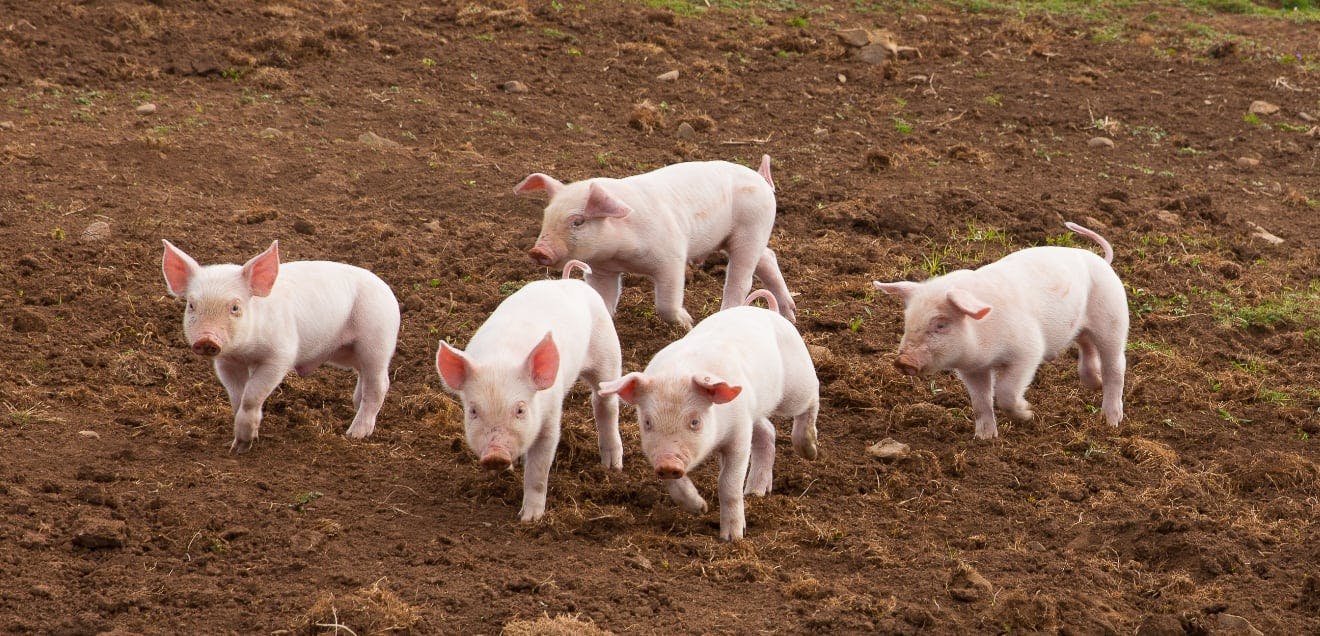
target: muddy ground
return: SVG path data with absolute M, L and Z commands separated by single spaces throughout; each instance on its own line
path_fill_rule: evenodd
M 1150 4 L 1086 13 L 993 10 L 988 4 L 749 2 L 433 2 L 52 1 L 0 3 L 0 449 L 0 627 L 19 634 L 337 632 L 528 633 L 529 621 L 621 632 L 931 632 L 1204 633 L 1243 620 L 1269 634 L 1320 632 L 1320 453 L 1320 170 L 1320 31 L 1315 22 Z M 462 442 L 460 411 L 431 366 L 438 338 L 462 345 L 497 303 L 520 284 L 552 275 L 525 256 L 538 231 L 541 199 L 511 194 L 530 171 L 568 179 L 632 174 L 682 160 L 723 159 L 754 165 L 763 152 L 773 156 L 780 209 L 773 241 L 822 377 L 821 458 L 811 463 L 793 456 L 782 422 L 773 495 L 748 502 L 746 541 L 721 544 L 716 511 L 693 517 L 672 504 L 641 458 L 633 412 L 624 411 L 625 472 L 611 475 L 598 466 L 586 392 L 570 395 L 544 522 L 519 525 L 520 474 L 483 472 Z M 1099 394 L 1080 389 L 1071 353 L 1043 367 L 1029 393 L 1036 421 L 1001 424 L 1001 439 L 975 442 L 966 392 L 952 376 L 912 382 L 890 366 L 902 327 L 900 304 L 871 290 L 870 280 L 918 280 L 1041 243 L 1069 243 L 1064 220 L 1091 225 L 1113 242 L 1132 308 L 1126 422 L 1113 430 L 1099 419 Z M 405 309 L 392 389 L 373 437 L 350 442 L 352 375 L 331 369 L 288 381 L 270 398 L 256 449 L 231 457 L 231 415 L 220 384 L 182 338 L 180 301 L 167 295 L 159 269 L 162 237 L 207 262 L 242 262 L 279 238 L 285 260 L 333 259 L 371 268 L 392 286 Z M 628 370 L 681 334 L 654 316 L 649 282 L 630 277 L 616 318 Z M 698 320 L 717 309 L 724 267 L 719 257 L 691 272 L 686 305 Z M 904 50 L 860 49 L 836 35 L 845 28 L 886 29 Z M 888 436 L 912 446 L 909 457 L 887 464 L 865 449 Z M 712 494 L 715 466 L 697 470 L 698 487 Z

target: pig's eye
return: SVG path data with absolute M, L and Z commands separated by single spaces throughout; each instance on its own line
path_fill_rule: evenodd
M 642 423 L 643 430 L 647 431 L 651 431 L 653 427 L 652 422 L 648 419 L 644 419 Z
M 478 413 L 476 408 L 474 407 L 470 407 L 468 412 L 470 417 L 470 418 L 474 418 L 474 419 L 478 417 Z
M 575 216 L 570 219 L 570 226 L 573 228 L 578 228 L 584 225 L 586 220 L 583 216 Z
M 942 333 L 947 331 L 949 327 L 949 324 L 947 320 L 938 320 L 933 323 L 932 327 L 932 331 L 938 333 Z
M 526 410 L 525 403 L 519 402 L 516 407 L 516 416 L 521 417 L 525 416 Z
M 186 309 L 189 313 L 190 312 L 194 311 L 194 305 L 192 302 L 188 302 L 187 305 Z
M 689 423 L 689 428 L 694 431 L 700 430 L 701 423 L 699 419 L 693 418 Z
M 236 315 L 240 314 L 242 309 L 239 304 L 236 303 L 231 305 L 231 314 Z

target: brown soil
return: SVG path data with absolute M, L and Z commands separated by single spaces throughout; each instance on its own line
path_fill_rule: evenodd
M 1319 134 L 1303 113 L 1319 118 L 1315 24 L 1137 6 L 1095 23 L 1080 17 L 974 13 L 936 5 L 875 12 L 852 2 L 780 11 L 781 2 L 685 15 L 632 2 L 408 3 L 400 1 L 8 2 L 0 13 L 0 448 L 0 629 L 46 633 L 195 633 L 409 629 L 421 633 L 495 633 L 514 621 L 518 630 L 728 633 L 775 631 L 1203 633 L 1235 614 L 1267 633 L 1320 633 L 1317 441 L 1320 374 Z M 431 366 L 437 338 L 463 343 L 512 286 L 549 275 L 524 255 L 537 233 L 541 201 L 511 194 L 521 177 L 540 170 L 565 180 L 632 174 L 684 159 L 724 159 L 753 165 L 763 151 L 774 158 L 780 209 L 772 244 L 799 303 L 799 327 L 817 352 L 823 387 L 820 460 L 798 460 L 782 435 L 773 496 L 748 502 L 748 540 L 721 544 L 716 511 L 693 517 L 670 502 L 639 456 L 635 421 L 625 412 L 626 472 L 609 475 L 598 466 L 585 392 L 570 396 L 545 521 L 519 525 L 520 476 L 483 472 L 461 440 L 461 415 Z M 1117 431 L 1104 426 L 1066 359 L 1044 366 L 1030 392 L 1037 420 L 1001 426 L 1001 440 L 974 442 L 965 391 L 952 376 L 912 383 L 889 365 L 901 328 L 901 308 L 868 284 L 985 263 L 1013 249 L 1062 238 L 1065 219 L 1092 225 L 1113 242 L 1134 310 L 1126 422 Z M 255 451 L 230 457 L 231 417 L 219 383 L 181 339 L 180 302 L 167 296 L 159 268 L 162 237 L 207 262 L 242 262 L 278 237 L 285 259 L 335 259 L 371 268 L 392 285 L 406 310 L 392 389 L 375 436 L 349 442 L 352 376 L 332 369 L 288 381 L 271 397 Z M 630 278 L 617 318 L 628 370 L 680 334 L 653 316 L 649 283 Z M 877 65 L 860 60 L 835 30 L 887 28 L 906 51 Z M 724 265 L 716 259 L 692 272 L 686 306 L 699 319 L 717 308 Z M 911 455 L 891 465 L 867 457 L 865 447 L 886 436 L 911 445 Z M 1254 99 L 1279 105 L 1279 112 L 1246 118 Z M 1278 246 L 1251 235 L 1250 220 L 1285 240 Z M 715 469 L 698 470 L 698 486 L 710 494 Z

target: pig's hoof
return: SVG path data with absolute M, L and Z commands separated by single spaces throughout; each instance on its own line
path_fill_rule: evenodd
M 1020 409 L 1010 412 L 1011 417 L 1017 422 L 1028 422 L 1034 418 L 1034 412 L 1028 408 Z
M 708 503 L 703 499 L 698 498 L 694 501 L 690 501 L 680 502 L 683 508 L 690 513 L 697 515 L 705 514 L 708 510 Z
M 736 541 L 744 539 L 744 532 L 743 528 L 738 528 L 736 529 L 731 529 L 727 531 L 723 530 L 721 532 L 721 540 L 726 541 Z
M 795 450 L 798 454 L 801 457 L 808 460 L 815 460 L 818 455 L 818 447 L 814 440 L 809 441 L 804 441 L 803 443 L 794 445 Z
M 374 431 L 374 425 L 371 426 L 355 424 L 350 427 L 346 433 L 346 436 L 352 439 L 362 439 L 371 435 Z
M 544 509 L 534 511 L 524 510 L 520 513 L 520 521 L 524 523 L 534 523 L 540 521 L 544 515 Z
M 242 440 L 235 438 L 231 444 L 231 448 L 230 449 L 231 453 L 238 455 L 244 454 L 251 450 L 254 440 Z
M 977 425 L 976 430 L 974 435 L 976 439 L 985 440 L 993 439 L 998 437 L 997 426 L 992 423 L 988 425 Z

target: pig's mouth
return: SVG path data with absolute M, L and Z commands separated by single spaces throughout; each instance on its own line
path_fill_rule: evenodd
M 901 373 L 908 376 L 916 377 L 922 374 L 923 369 L 912 357 L 905 355 L 899 355 L 893 363 L 895 368 Z

